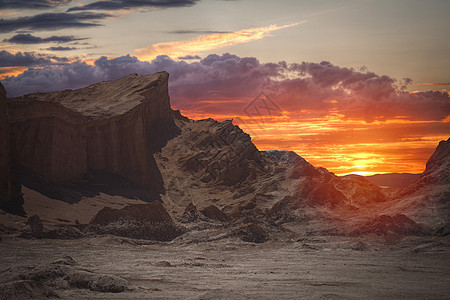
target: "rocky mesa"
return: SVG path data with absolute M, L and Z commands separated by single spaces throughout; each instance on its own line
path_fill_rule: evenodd
M 67 90 L 58 92 L 31 94 L 8 100 L 8 116 L 10 136 L 10 149 L 11 157 L 14 162 L 51 182 L 68 182 L 79 178 L 91 170 L 100 171 L 118 175 L 158 194 L 164 190 L 161 177 L 152 154 L 163 144 L 173 128 L 168 91 L 168 73 L 163 72 L 145 76 L 130 75 L 115 81 L 97 83 L 77 90 Z

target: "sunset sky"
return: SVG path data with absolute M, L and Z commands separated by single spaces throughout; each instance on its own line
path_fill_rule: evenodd
M 424 170 L 426 161 L 440 141 L 450 136 L 450 99 L 447 91 L 450 87 L 450 23 L 449 19 L 450 1 L 394 0 L 331 0 L 327 1 L 217 0 L 0 0 L 0 79 L 10 98 L 28 93 L 79 88 L 99 81 L 116 79 L 131 73 L 147 74 L 165 70 L 170 73 L 169 89 L 173 108 L 194 119 L 211 117 L 220 120 L 231 119 L 250 135 L 259 150 L 277 149 L 293 150 L 316 166 L 324 167 L 339 175 L 350 173 L 367 174 L 394 172 L 420 173 Z

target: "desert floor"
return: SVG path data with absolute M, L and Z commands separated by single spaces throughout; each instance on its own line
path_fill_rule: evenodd
M 106 235 L 98 237 L 87 237 L 76 240 L 29 240 L 5 236 L 0 243 L 0 270 L 15 266 L 31 266 L 48 263 L 64 256 L 71 256 L 81 267 L 103 274 L 119 276 L 131 282 L 132 290 L 121 293 L 99 293 L 84 289 L 55 290 L 63 299 L 302 299 L 448 299 L 450 292 L 450 237 L 439 238 L 421 237 L 407 238 L 394 243 L 373 239 L 315 236 L 282 243 L 273 241 L 262 244 L 245 243 L 237 239 L 226 239 L 208 243 L 188 244 L 145 242 Z

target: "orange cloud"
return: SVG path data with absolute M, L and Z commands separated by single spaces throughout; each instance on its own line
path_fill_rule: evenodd
M 166 55 L 173 58 L 176 58 L 188 55 L 195 55 L 207 51 L 219 49 L 224 47 L 231 46 L 238 44 L 245 43 L 261 39 L 267 36 L 272 32 L 278 30 L 298 25 L 306 21 L 304 21 L 282 26 L 272 25 L 264 27 L 245 29 L 237 31 L 225 33 L 216 33 L 197 37 L 193 39 L 161 43 L 155 44 L 149 47 L 135 50 L 135 52 L 139 59 L 150 61 L 160 55 Z
M 422 85 L 435 86 L 439 86 L 450 85 L 450 83 L 437 83 L 426 82 L 422 83 L 416 83 L 411 85 Z
M 6 78 L 8 76 L 16 76 L 22 73 L 29 68 L 27 67 L 19 66 L 15 66 L 13 67 L 4 67 L 0 68 L 0 80 L 2 80 Z
M 304 111 L 305 119 L 285 111 L 282 116 L 273 116 L 265 119 L 244 115 L 214 114 L 191 110 L 182 110 L 182 114 L 194 119 L 201 119 L 211 117 L 218 120 L 233 119 L 233 123 L 238 125 L 246 132 L 250 134 L 255 145 L 261 150 L 270 150 L 274 149 L 294 151 L 314 165 L 324 167 L 338 175 L 343 175 L 351 173 L 365 175 L 394 172 L 409 173 L 421 173 L 425 168 L 425 164 L 440 140 L 448 139 L 449 121 L 450 117 L 442 121 L 415 121 L 399 119 L 369 123 L 359 120 L 347 119 L 335 114 L 331 114 L 321 117 L 309 117 L 308 111 Z

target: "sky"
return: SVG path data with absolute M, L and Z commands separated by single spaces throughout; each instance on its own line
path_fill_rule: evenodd
M 218 0 L 0 0 L 0 79 L 10 98 L 28 93 L 79 88 L 103 80 L 114 80 L 131 73 L 146 74 L 167 70 L 170 74 L 169 91 L 173 108 L 194 119 L 211 117 L 220 120 L 231 119 L 252 137 L 253 142 L 261 150 L 277 149 L 294 151 L 316 166 L 324 167 L 339 175 L 353 173 L 365 175 L 394 172 L 420 173 L 440 140 L 450 137 L 450 102 L 448 92 L 450 81 L 449 1 L 393 0 L 320 0 L 314 1 Z

